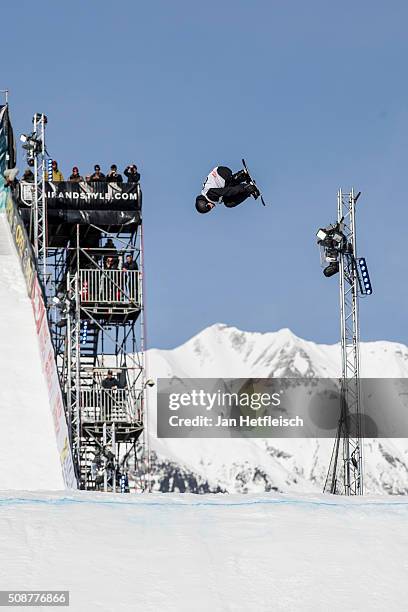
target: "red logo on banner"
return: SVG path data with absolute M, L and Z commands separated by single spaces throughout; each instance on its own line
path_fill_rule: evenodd
M 38 333 L 43 319 L 45 314 L 45 310 L 42 293 L 39 284 L 37 277 L 36 279 L 35 277 L 32 298 L 32 304 L 36 326 L 37 332 Z

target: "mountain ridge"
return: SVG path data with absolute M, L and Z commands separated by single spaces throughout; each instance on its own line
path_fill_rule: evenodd
M 192 490 L 188 483 L 197 480 L 210 490 L 221 490 L 229 492 L 296 491 L 322 491 L 334 440 L 326 439 L 158 439 L 155 434 L 156 422 L 156 399 L 154 390 L 148 393 L 148 408 L 151 422 L 150 441 L 154 456 L 154 469 L 157 474 L 156 483 L 162 482 L 160 474 L 166 468 L 168 490 L 180 490 L 180 481 L 185 490 Z M 287 328 L 272 332 L 246 332 L 225 324 L 218 323 L 204 329 L 175 349 L 149 349 L 148 354 L 148 376 L 154 378 L 234 378 L 305 377 L 338 378 L 341 372 L 340 344 L 319 344 L 298 337 Z M 399 439 L 365 440 L 367 490 L 371 493 L 408 494 L 408 441 Z M 384 341 L 361 342 L 361 377 L 384 378 L 408 378 L 408 347 L 400 343 Z M 183 480 L 182 473 L 189 473 L 188 478 Z

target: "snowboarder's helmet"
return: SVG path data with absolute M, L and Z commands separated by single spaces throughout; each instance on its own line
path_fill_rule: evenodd
M 199 213 L 206 213 L 210 211 L 212 207 L 210 205 L 207 200 L 203 195 L 198 195 L 200 196 L 197 196 L 195 205 L 196 209 Z

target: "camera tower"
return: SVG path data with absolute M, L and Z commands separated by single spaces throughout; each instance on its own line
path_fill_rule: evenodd
M 337 434 L 323 491 L 335 494 L 356 495 L 363 495 L 363 456 L 361 422 L 361 405 L 359 377 L 360 373 L 360 349 L 358 299 L 360 282 L 356 262 L 356 233 L 355 212 L 356 204 L 361 192 L 356 195 L 353 189 L 346 195 L 340 189 L 337 198 L 337 221 L 343 224 L 343 232 L 345 239 L 344 247 L 339 251 L 339 272 L 342 370 L 341 377 L 341 413 Z

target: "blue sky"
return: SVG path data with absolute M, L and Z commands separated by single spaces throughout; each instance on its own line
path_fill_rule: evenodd
M 2 7 L 2 35 L 3 57 L 0 88 L 9 87 L 12 117 L 17 134 L 29 130 L 34 111 L 48 114 L 48 150 L 66 174 L 77 164 L 84 175 L 98 162 L 106 169 L 113 161 L 122 168 L 132 160 L 141 168 L 144 204 L 148 345 L 170 349 L 211 323 L 224 322 L 247 330 L 270 331 L 289 326 L 297 335 L 320 342 L 336 342 L 339 334 L 337 277 L 324 279 L 314 238 L 317 227 L 335 220 L 337 187 L 354 188 L 363 192 L 358 205 L 359 254 L 367 257 L 375 294 L 361 303 L 361 333 L 363 340 L 386 339 L 408 343 L 406 266 L 407 201 L 408 83 L 406 76 L 408 4 L 400 0 L 344 2 L 273 0 L 188 2 L 184 0 L 104 3 L 72 1 L 63 5 L 45 0 L 35 16 L 32 1 Z M 220 163 L 238 169 L 244 156 L 272 206 L 264 208 L 252 199 L 233 211 L 221 207 L 202 217 L 194 210 L 194 200 L 209 169 Z

